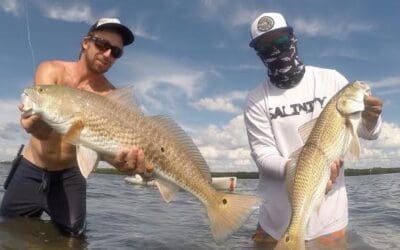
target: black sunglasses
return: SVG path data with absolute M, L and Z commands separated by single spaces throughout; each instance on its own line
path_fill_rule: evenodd
M 268 43 L 263 43 L 255 47 L 256 51 L 265 54 L 269 54 L 273 52 L 274 47 L 282 51 L 287 50 L 290 46 L 291 45 L 290 38 L 288 35 L 284 35 L 279 37 L 273 41 Z
M 110 49 L 111 51 L 111 55 L 116 59 L 121 57 L 123 53 L 123 51 L 121 48 L 111 45 L 110 42 L 102 38 L 94 36 L 89 36 L 88 38 L 92 41 L 93 41 L 97 49 L 101 51 L 102 52 L 104 52 Z

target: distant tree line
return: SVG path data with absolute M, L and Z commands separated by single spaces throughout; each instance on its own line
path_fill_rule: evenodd
M 369 175 L 382 174 L 396 173 L 400 173 L 400 168 L 371 168 L 369 169 L 345 169 L 345 175 L 348 176 Z M 239 179 L 258 179 L 259 175 L 258 172 L 214 172 L 210 174 L 213 176 L 211 177 L 216 177 L 235 176 Z M 122 174 L 122 173 L 115 169 L 111 168 L 99 168 L 94 172 L 104 174 Z
M 366 175 L 385 174 L 396 173 L 400 173 L 400 168 L 371 168 L 369 169 L 345 169 L 345 176 L 351 176 Z M 213 174 L 212 172 L 212 177 L 233 176 L 235 176 L 240 179 L 258 179 L 258 172 L 214 172 Z
M 345 175 L 347 176 L 370 175 L 381 174 L 400 173 L 400 168 L 385 168 L 375 167 L 377 168 L 361 169 L 345 169 Z M 235 176 L 239 179 L 258 179 L 259 175 L 258 172 L 214 172 L 210 174 L 213 176 L 211 177 L 216 177 Z M 106 174 L 118 174 L 122 175 L 122 173 L 117 170 L 113 168 L 99 168 L 95 170 L 95 173 Z M 10 166 L 10 162 L 3 161 L 5 162 L 0 162 L 0 165 L 6 166 Z
M 345 169 L 345 175 L 348 176 L 367 175 L 381 174 L 398 173 L 400 172 L 400 168 L 371 168 L 369 169 Z

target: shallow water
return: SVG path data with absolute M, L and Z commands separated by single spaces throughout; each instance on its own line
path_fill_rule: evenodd
M 87 215 L 87 229 L 85 239 L 69 238 L 60 235 L 45 215 L 42 220 L 32 219 L 24 219 L 0 220 L 0 249 L 253 249 L 262 248 L 254 245 L 250 239 L 257 222 L 257 211 L 252 215 L 242 228 L 221 244 L 217 244 L 213 241 L 204 209 L 197 199 L 186 192 L 179 192 L 175 200 L 168 204 L 163 202 L 157 190 L 153 187 L 136 186 L 124 183 L 123 176 L 112 175 L 92 174 L 88 180 Z M 400 243 L 400 188 L 398 182 L 400 174 L 347 177 L 347 183 L 349 196 L 350 218 L 348 230 L 347 249 L 400 249 Z M 254 193 L 257 185 L 257 180 L 245 180 L 239 179 L 236 193 Z M 9 170 L 9 166 L 0 166 L 0 183 L 3 183 Z M 0 199 L 4 190 L 0 187 Z M 317 247 L 309 246 L 312 250 Z

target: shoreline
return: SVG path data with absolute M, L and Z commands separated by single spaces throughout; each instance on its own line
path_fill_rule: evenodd
M 370 175 L 383 174 L 400 173 L 400 168 L 373 168 L 369 169 L 345 169 L 345 176 L 355 176 Z M 239 179 L 256 179 L 260 178 L 258 172 L 212 172 L 211 175 L 213 177 L 219 177 L 234 176 L 238 178 Z M 95 170 L 95 173 L 104 174 L 111 174 L 124 175 L 117 170 L 112 168 L 99 168 Z
M 350 168 L 345 170 L 345 176 L 355 176 L 370 175 L 383 174 L 400 173 L 400 168 L 386 168 L 374 167 L 376 168 L 362 169 L 354 169 Z M 213 177 L 217 177 L 234 176 L 240 179 L 258 179 L 259 176 L 258 172 L 246 172 L 240 171 L 238 172 L 212 172 L 211 175 Z M 124 175 L 117 170 L 113 168 L 99 168 L 94 171 L 94 173 L 105 174 L 109 174 Z M 12 163 L 8 161 L 1 161 L 0 165 L 9 165 Z

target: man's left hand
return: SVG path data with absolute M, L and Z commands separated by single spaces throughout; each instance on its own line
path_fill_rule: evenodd
M 332 163 L 330 167 L 331 167 L 331 171 L 330 178 L 327 184 L 326 189 L 326 193 L 328 193 L 332 188 L 334 183 L 336 183 L 336 180 L 339 175 L 340 169 L 343 165 L 343 161 L 342 159 L 338 159 L 333 162 Z
M 375 128 L 378 118 L 380 115 L 382 111 L 383 103 L 380 99 L 374 96 L 368 96 L 368 97 L 364 99 L 365 110 L 362 113 L 363 123 L 369 131 L 373 130 Z

